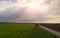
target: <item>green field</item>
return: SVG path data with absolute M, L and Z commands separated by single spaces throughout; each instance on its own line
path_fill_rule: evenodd
M 45 30 L 39 27 L 34 25 L 35 24 L 24 24 L 12 23 L 0 23 L 0 38 L 60 38 L 56 36 Z

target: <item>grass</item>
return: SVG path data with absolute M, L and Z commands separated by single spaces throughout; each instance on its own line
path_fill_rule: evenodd
M 43 29 L 37 26 L 34 26 L 34 24 L 24 24 L 12 23 L 0 23 L 0 38 L 60 38 L 52 34 L 46 30 Z

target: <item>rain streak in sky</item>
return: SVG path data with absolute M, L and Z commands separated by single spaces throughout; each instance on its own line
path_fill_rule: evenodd
M 0 0 L 0 22 L 13 22 L 26 23 L 60 23 L 60 0 Z

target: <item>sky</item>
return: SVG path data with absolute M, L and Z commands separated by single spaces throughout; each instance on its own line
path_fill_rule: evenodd
M 14 21 L 19 22 L 21 21 L 21 22 L 34 22 L 34 23 L 37 23 L 37 22 L 43 22 L 44 23 L 45 22 L 45 23 L 60 23 L 60 0 L 33 0 L 33 1 L 30 0 L 0 0 L 0 20 L 3 19 L 3 18 L 6 19 L 6 18 L 9 18 L 7 17 L 7 14 L 8 16 L 11 16 L 12 14 L 15 14 L 15 13 L 18 14 L 17 12 L 20 12 L 20 15 L 18 17 L 15 17 L 16 15 L 14 15 L 15 19 L 11 17 L 10 17 L 10 20 L 9 21 L 12 21 L 11 19 L 13 19 Z M 17 10 L 15 12 L 13 12 L 14 10 Z M 10 14 L 7 13 L 9 12 Z M 52 22 L 52 21 L 54 21 Z M 34 2 L 33 2 L 34 1 Z M 14 8 L 13 7 L 14 7 Z M 18 10 L 19 9 L 19 10 Z M 12 11 L 11 10 L 12 10 Z M 23 11 L 22 10 L 23 10 Z M 11 12 L 10 11 L 11 11 Z M 21 12 L 22 11 L 22 12 Z M 2 17 L 2 18 L 1 18 Z M 3 21 L 3 20 L 2 20 Z

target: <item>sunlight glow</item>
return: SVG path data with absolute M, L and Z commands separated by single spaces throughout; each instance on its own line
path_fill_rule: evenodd
M 18 3 L 23 6 L 29 8 L 40 11 L 41 12 L 45 12 L 49 9 L 49 5 L 45 4 L 45 1 L 47 0 L 18 0 Z
M 39 7 L 41 3 L 43 3 L 44 0 L 17 0 L 17 2 L 21 5 L 31 8 L 36 9 Z
M 1 7 L 0 8 L 0 12 L 6 10 L 5 8 Z
M 27 3 L 27 7 L 31 8 L 36 9 L 40 6 L 38 3 L 32 2 L 28 4 Z

